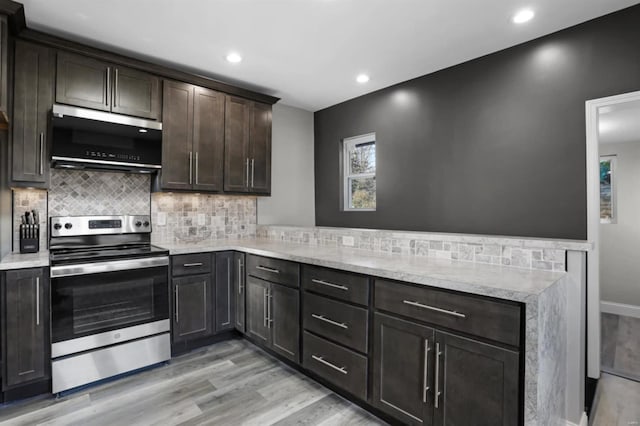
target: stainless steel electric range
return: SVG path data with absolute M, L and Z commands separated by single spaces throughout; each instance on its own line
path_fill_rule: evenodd
M 149 216 L 71 216 L 50 218 L 51 304 L 52 342 L 52 392 L 57 393 L 113 376 L 165 361 L 170 359 L 170 343 L 168 251 L 150 244 L 151 225 Z

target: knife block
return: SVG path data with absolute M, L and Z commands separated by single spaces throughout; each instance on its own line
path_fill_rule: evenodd
M 34 253 L 39 252 L 40 238 L 40 228 L 38 224 L 34 225 L 27 225 L 21 224 L 20 226 L 19 235 L 20 253 Z

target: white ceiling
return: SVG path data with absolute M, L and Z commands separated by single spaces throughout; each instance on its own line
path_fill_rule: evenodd
M 599 139 L 599 143 L 615 143 L 640 142 L 640 101 L 633 101 L 600 108 L 598 121 Z
M 24 5 L 29 27 L 116 50 L 137 57 L 158 61 L 280 97 L 283 103 L 315 111 L 378 89 L 509 47 L 637 3 L 638 0 L 147 0 L 20 0 Z M 532 7 L 536 13 L 534 20 L 519 27 L 511 22 L 512 14 L 521 7 Z M 237 50 L 245 59 L 239 64 L 226 63 L 225 56 L 231 50 Z M 362 72 L 371 75 L 371 81 L 363 85 L 354 82 L 356 75 Z

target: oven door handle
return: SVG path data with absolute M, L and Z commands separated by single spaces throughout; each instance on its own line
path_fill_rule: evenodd
M 161 257 L 156 257 L 111 261 L 80 264 L 53 266 L 50 269 L 50 277 L 55 278 L 94 274 L 149 268 L 164 266 L 169 266 L 169 256 L 163 256 Z

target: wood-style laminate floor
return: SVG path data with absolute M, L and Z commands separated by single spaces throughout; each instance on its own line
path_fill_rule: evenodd
M 601 315 L 601 326 L 602 346 L 601 357 L 602 371 L 616 375 L 625 377 L 640 381 L 640 319 L 636 318 L 605 313 Z
M 303 424 L 308 425 L 377 425 L 385 423 L 324 387 L 266 354 L 247 341 L 237 339 L 219 343 L 204 349 L 173 359 L 170 364 L 86 389 L 60 398 L 46 397 L 10 405 L 0 406 L 0 425 L 127 425 L 283 425 Z

